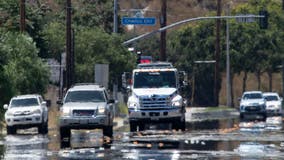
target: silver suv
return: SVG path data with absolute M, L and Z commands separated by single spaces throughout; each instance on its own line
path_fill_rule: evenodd
M 8 109 L 7 110 L 5 114 L 5 118 L 7 130 L 7 134 L 16 134 L 17 129 L 21 129 L 34 127 L 38 127 L 38 132 L 42 134 L 46 134 L 48 131 L 48 112 L 47 105 L 46 101 L 43 100 L 42 96 L 35 94 L 31 94 L 33 95 L 22 95 L 13 97 L 10 101 L 9 105 L 7 104 L 4 105 L 4 109 Z
M 266 119 L 266 101 L 264 97 L 262 92 L 260 91 L 250 91 L 248 92 L 244 92 L 240 101 L 240 118 L 244 118 L 245 115 L 250 114 L 259 114 L 263 116 L 263 119 Z
M 60 129 L 61 143 L 66 138 L 68 138 L 70 143 L 71 129 L 102 129 L 104 136 L 112 137 L 113 133 L 113 122 L 114 114 L 113 110 L 114 110 L 113 106 L 114 100 L 110 100 L 106 91 L 104 87 L 94 84 L 76 84 L 69 89 L 66 94 L 62 102 L 58 100 L 58 104 L 61 104 L 60 113 L 59 123 Z

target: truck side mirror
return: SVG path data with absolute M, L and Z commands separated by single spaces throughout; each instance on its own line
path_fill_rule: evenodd
M 59 105 L 63 105 L 63 104 L 62 100 L 57 100 L 56 104 L 57 103 Z
M 6 109 L 8 109 L 8 105 L 6 104 L 4 104 L 3 108 Z
M 122 85 L 123 89 L 128 90 L 129 90 L 131 85 L 132 85 L 132 79 L 131 81 L 132 77 L 132 76 L 130 72 L 124 72 L 122 75 Z
M 115 100 L 114 99 L 110 99 L 109 98 L 108 103 L 115 103 Z
M 181 86 L 187 86 L 188 85 L 187 78 L 187 73 L 184 71 L 179 71 L 179 82 Z

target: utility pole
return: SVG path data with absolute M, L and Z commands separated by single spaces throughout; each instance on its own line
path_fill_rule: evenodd
M 72 48 L 71 35 L 72 37 L 71 25 L 71 0 L 66 0 L 66 85 L 67 89 L 71 87 L 72 83 L 72 64 L 72 60 L 71 56 L 72 54 L 71 52 Z
M 166 31 L 162 31 L 160 35 L 160 42 L 161 40 L 160 49 L 160 61 L 166 61 Z M 160 26 L 160 28 L 162 28 L 166 26 L 167 24 L 167 0 L 161 0 L 162 5 L 161 8 Z
M 284 57 L 282 57 L 282 97 L 284 97 Z M 284 12 L 284 0 L 282 0 L 282 9 Z
M 23 32 L 25 31 L 25 25 L 26 27 L 25 20 L 25 0 L 20 0 L 20 31 Z
M 113 33 L 117 33 L 118 31 L 118 22 L 117 17 L 118 17 L 117 13 L 117 9 L 118 5 L 117 7 L 118 3 L 117 5 L 117 0 L 114 0 L 114 10 L 113 11 L 114 15 L 113 24 L 114 22 L 113 26 L 114 24 L 113 29 Z
M 227 106 L 230 107 L 232 106 L 232 98 L 231 83 L 230 66 L 230 55 L 229 53 L 230 43 L 229 24 L 229 19 L 227 19 L 226 22 L 226 90 L 227 98 L 226 96 L 227 102 Z M 227 8 L 227 14 L 229 17 L 230 13 L 230 6 L 228 3 Z
M 221 21 L 222 20 L 218 19 L 216 21 L 216 34 L 215 51 L 215 61 L 216 59 L 215 67 L 214 84 L 214 105 L 217 106 L 219 105 L 219 84 L 220 76 L 219 69 L 220 51 L 220 31 Z M 217 16 L 221 16 L 221 0 L 217 0 Z

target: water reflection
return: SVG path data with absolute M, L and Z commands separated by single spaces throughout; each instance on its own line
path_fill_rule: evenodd
M 240 156 L 242 160 L 256 160 L 266 158 L 275 158 L 280 156 L 279 154 L 280 152 L 275 144 L 262 144 L 258 142 L 244 142 L 239 145 L 239 146 L 236 150 L 236 151 Z
M 240 131 L 258 132 L 262 131 L 266 131 L 281 130 L 282 128 L 282 117 L 280 116 L 275 116 L 273 117 L 268 117 L 267 116 L 266 121 L 257 121 L 259 120 L 251 121 L 242 121 L 239 123 Z
M 261 141 L 241 142 L 239 146 L 235 149 L 235 152 L 239 154 L 242 160 L 254 160 L 270 158 L 280 158 L 281 156 L 280 146 L 279 141 L 267 141 L 267 139 L 273 139 L 273 138 L 277 139 L 277 135 L 272 134 L 274 130 L 275 131 L 280 131 L 282 128 L 282 117 L 280 116 L 275 116 L 271 117 L 267 117 L 265 121 L 260 121 L 256 120 L 252 121 L 242 121 L 239 123 L 240 131 L 242 132 L 246 132 L 251 135 L 255 137 L 261 137 L 266 135 L 266 139 L 263 139 L 263 141 Z
M 36 159 L 34 160 L 42 159 L 46 159 L 48 150 L 47 151 L 48 138 L 47 136 L 41 135 L 32 135 L 26 134 L 28 135 L 12 135 L 6 136 L 5 141 L 4 139 L 5 146 L 5 150 L 4 154 L 3 159 L 10 159 L 8 160 L 15 159 L 31 160 Z

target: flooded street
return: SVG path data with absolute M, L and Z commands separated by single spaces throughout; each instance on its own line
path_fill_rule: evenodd
M 2 136 L 0 143 L 0 149 L 1 159 L 25 159 L 29 160 L 40 159 L 130 159 L 136 160 L 161 159 L 166 160 L 189 159 L 256 159 L 278 159 L 284 156 L 284 142 L 282 117 L 268 117 L 265 122 L 255 119 L 248 119 L 240 121 L 237 115 L 232 115 L 225 118 L 213 119 L 200 118 L 199 120 L 193 117 L 186 123 L 187 128 L 185 132 L 167 129 L 168 125 L 149 126 L 148 130 L 141 132 L 130 133 L 128 124 L 116 127 L 113 140 L 103 137 L 101 130 L 83 131 L 72 130 L 71 147 L 60 149 L 60 145 L 58 135 L 58 131 L 54 128 L 49 127 L 49 135 L 44 135 L 37 134 L 37 129 L 33 128 L 28 130 L 19 130 L 17 135 Z M 106 141 L 108 145 L 104 145 Z

